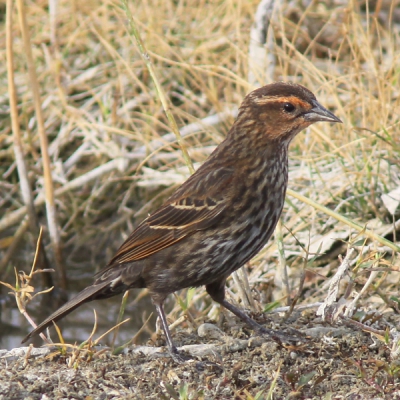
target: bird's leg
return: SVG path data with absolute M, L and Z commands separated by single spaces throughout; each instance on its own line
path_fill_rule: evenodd
M 278 331 L 275 331 L 262 326 L 255 321 L 238 308 L 224 299 L 219 303 L 223 306 L 245 322 L 250 326 L 257 332 L 260 334 L 266 334 L 270 336 L 274 340 L 280 344 L 284 341 L 289 341 L 287 340 L 293 339 Z
M 173 342 L 171 335 L 166 318 L 165 312 L 164 311 L 163 302 L 159 303 L 161 304 L 155 304 L 156 309 L 159 317 L 162 323 L 163 330 L 166 337 L 168 347 L 171 353 L 177 354 L 178 352 L 177 348 Z
M 178 363 L 182 363 L 186 361 L 191 358 L 186 358 L 179 352 L 174 343 L 169 329 L 164 309 L 164 300 L 160 301 L 153 299 L 153 302 L 156 308 L 156 310 L 161 321 L 165 336 L 166 336 L 167 345 L 172 358 Z
M 225 280 L 221 281 L 218 281 L 208 285 L 206 285 L 206 289 L 209 294 L 213 300 L 220 304 L 234 314 L 260 334 L 264 335 L 268 335 L 274 340 L 280 344 L 283 342 L 291 342 L 295 341 L 302 340 L 301 338 L 294 338 L 285 334 L 281 332 L 272 330 L 264 327 L 259 324 L 234 305 L 228 302 L 225 298 Z

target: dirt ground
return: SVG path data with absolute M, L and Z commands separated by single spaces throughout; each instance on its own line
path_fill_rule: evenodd
M 396 358 L 396 350 L 385 344 L 384 337 L 379 334 L 398 324 L 398 315 L 388 314 L 376 321 L 370 332 L 357 328 L 359 322 L 328 324 L 315 317 L 315 309 L 292 314 L 288 322 L 282 322 L 282 316 L 274 315 L 267 318 L 260 314 L 253 317 L 266 326 L 283 331 L 300 339 L 297 343 L 279 345 L 267 337 L 255 336 L 253 332 L 234 320 L 226 321 L 221 330 L 211 323 L 201 325 L 197 332 L 179 331 L 173 335 L 177 343 L 192 359 L 180 365 L 169 357 L 161 337 L 152 345 L 128 348 L 118 355 L 113 355 L 108 348 L 95 348 L 88 354 L 83 351 L 71 362 L 72 352 L 63 355 L 58 349 L 33 349 L 29 357 L 25 355 L 28 348 L 0 352 L 0 399 L 184 399 L 387 399 L 400 399 L 399 367 Z

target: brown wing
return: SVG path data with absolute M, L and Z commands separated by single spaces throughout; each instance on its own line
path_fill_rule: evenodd
M 225 208 L 226 200 L 224 195 L 232 177 L 233 169 L 227 168 L 222 168 L 217 170 L 205 171 L 199 171 L 188 179 L 163 206 L 142 222 L 132 233 L 119 249 L 108 265 L 111 266 L 116 264 L 127 263 L 145 258 L 175 243 L 196 231 L 205 229 L 213 225 Z M 99 274 L 106 271 L 102 270 Z

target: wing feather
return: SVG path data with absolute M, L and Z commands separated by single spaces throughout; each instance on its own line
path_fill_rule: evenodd
M 226 186 L 231 182 L 233 172 L 233 168 L 223 168 L 209 172 L 204 171 L 201 178 L 199 177 L 194 181 L 190 177 L 165 204 L 141 223 L 122 245 L 108 265 L 107 270 L 116 264 L 127 263 L 145 258 L 175 243 L 196 231 L 205 229 L 217 222 L 219 217 L 225 208 L 226 200 L 224 195 Z M 198 182 L 199 178 L 206 184 L 194 187 L 190 182 Z M 99 273 L 105 273 L 104 269 Z

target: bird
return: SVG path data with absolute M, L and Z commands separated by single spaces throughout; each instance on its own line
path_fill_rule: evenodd
M 109 298 L 134 288 L 147 288 L 161 322 L 170 354 L 178 362 L 184 362 L 185 358 L 178 350 L 171 336 L 164 309 L 164 303 L 168 295 L 185 288 L 204 286 L 211 298 L 246 323 L 259 334 L 268 335 L 279 342 L 286 337 L 281 332 L 269 329 L 259 324 L 225 298 L 225 285 L 227 277 L 250 260 L 262 249 L 273 233 L 283 208 L 288 180 L 288 148 L 290 143 L 299 132 L 316 122 L 342 123 L 340 119 L 320 104 L 313 93 L 302 85 L 288 82 L 275 82 L 252 91 L 244 99 L 239 109 L 237 117 L 225 138 L 216 148 L 209 157 L 160 207 L 141 222 L 120 247 L 107 265 L 94 276 L 94 282 L 47 318 L 25 337 L 22 343 L 43 331 L 84 303 L 94 300 Z

